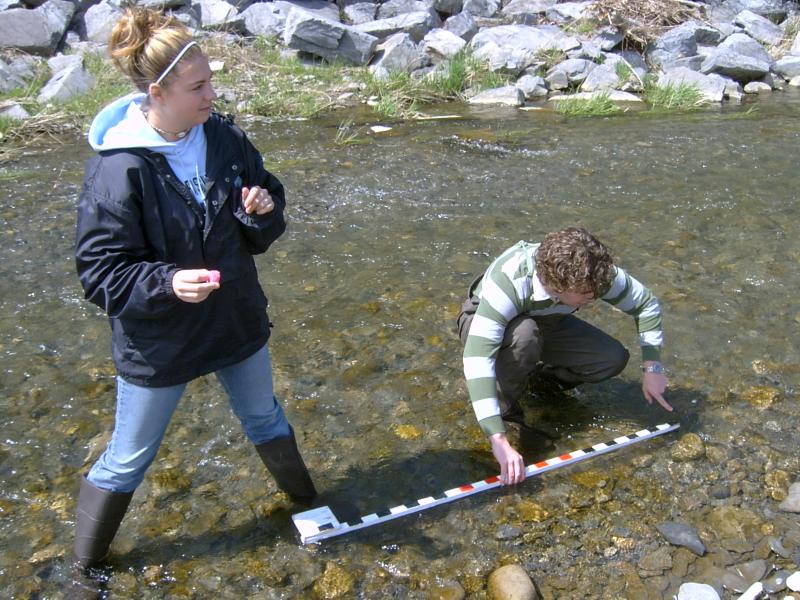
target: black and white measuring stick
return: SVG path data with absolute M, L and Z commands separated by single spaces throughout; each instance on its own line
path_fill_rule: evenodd
M 502 485 L 497 475 L 484 480 L 447 490 L 436 496 L 425 497 L 409 503 L 355 518 L 352 523 L 339 521 L 327 505 L 296 514 L 291 517 L 300 534 L 302 543 L 314 543 L 418 512 L 494 488 Z M 567 453 L 527 466 L 525 472 L 527 478 L 536 475 L 625 447 L 678 429 L 680 424 L 662 424 L 651 428 L 644 429 L 628 435 L 617 437 L 610 441 Z

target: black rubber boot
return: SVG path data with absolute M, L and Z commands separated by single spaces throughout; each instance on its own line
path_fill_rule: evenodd
M 85 568 L 96 566 L 106 557 L 108 550 L 129 505 L 133 492 L 121 493 L 100 489 L 89 482 L 84 476 L 81 480 L 77 511 L 77 521 L 75 541 L 75 555 L 79 564 Z
M 318 494 L 297 446 L 293 430 L 291 436 L 270 441 L 255 446 L 262 461 L 274 478 L 279 488 L 285 492 L 294 500 L 308 505 Z

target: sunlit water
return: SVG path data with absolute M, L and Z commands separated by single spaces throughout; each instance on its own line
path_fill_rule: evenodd
M 700 580 L 711 568 L 698 559 L 685 569 L 644 570 L 636 562 L 666 543 L 654 526 L 671 518 L 702 526 L 704 511 L 727 503 L 752 509 L 789 550 L 800 554 L 799 526 L 776 508 L 781 491 L 769 496 L 771 480 L 787 485 L 798 476 L 796 388 L 800 374 L 798 276 L 800 253 L 797 162 L 800 148 L 800 95 L 788 93 L 750 113 L 741 109 L 663 116 L 640 114 L 607 119 L 569 119 L 547 112 L 458 109 L 460 119 L 396 123 L 388 134 L 371 134 L 375 117 L 356 118 L 356 144 L 335 143 L 341 115 L 322 120 L 243 124 L 287 189 L 289 230 L 269 252 L 257 259 L 275 327 L 271 341 L 276 384 L 318 488 L 369 513 L 495 474 L 496 466 L 467 402 L 454 323 L 467 284 L 497 254 L 521 238 L 536 241 L 549 230 L 579 223 L 610 244 L 621 265 L 648 284 L 664 303 L 672 416 L 641 398 L 634 324 L 605 305 L 580 312 L 631 347 L 633 359 L 621 378 L 579 391 L 561 406 L 531 398 L 527 420 L 560 434 L 556 449 L 528 451 L 527 460 L 540 459 L 662 422 L 681 421 L 683 432 L 527 482 L 515 490 L 492 492 L 312 547 L 300 546 L 289 516 L 298 509 L 279 493 L 241 432 L 215 379 L 206 377 L 190 385 L 155 463 L 136 495 L 114 544 L 107 588 L 115 598 L 285 598 L 344 593 L 343 597 L 386 598 L 484 597 L 487 576 L 503 563 L 521 563 L 550 598 L 628 597 L 638 584 L 653 598 L 671 598 L 682 581 Z M 77 478 L 98 455 L 113 424 L 114 401 L 109 329 L 102 314 L 83 299 L 73 267 L 74 210 L 89 146 L 78 141 L 39 149 L 0 172 L 2 247 L 0 251 L 0 411 L 0 593 L 7 597 L 55 597 L 68 578 Z M 689 464 L 670 460 L 670 445 L 691 430 L 717 451 Z M 734 555 L 709 532 L 704 539 L 720 567 L 751 560 L 758 539 Z M 742 490 L 723 500 L 710 495 L 718 487 Z M 753 404 L 759 392 L 775 399 L 766 409 Z M 791 570 L 795 556 L 770 560 Z

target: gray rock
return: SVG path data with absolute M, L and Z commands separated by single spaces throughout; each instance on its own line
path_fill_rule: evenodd
M 746 580 L 750 582 L 759 581 L 766 575 L 768 568 L 766 561 L 759 559 L 736 565 L 735 568 L 736 572 Z
M 687 583 L 683 583 L 679 588 L 676 600 L 720 600 L 720 597 L 716 590 L 711 586 L 707 584 L 689 582 Z
M 598 65 L 591 61 L 583 59 L 568 59 L 553 66 L 547 73 L 548 77 L 556 71 L 561 71 L 565 73 L 570 84 L 577 84 L 583 82 L 586 78 Z
M 777 22 L 783 21 L 788 14 L 787 3 L 783 0 L 727 0 L 725 4 L 728 9 L 738 13 L 744 10 L 748 10 L 762 16 Z
M 437 63 L 452 57 L 465 47 L 466 43 L 464 40 L 453 33 L 441 28 L 430 31 L 423 39 L 422 44 L 422 49 L 430 56 L 434 63 Z
M 503 7 L 501 11 L 503 15 L 536 15 L 545 14 L 547 10 L 557 5 L 557 0 L 512 0 Z
M 30 117 L 29 113 L 19 103 L 11 101 L 13 102 L 8 102 L 0 103 L 0 117 L 11 120 L 23 120 Z M 2 83 L 2 79 L 0 79 L 0 86 Z
M 63 70 L 77 66 L 83 66 L 83 57 L 80 55 L 65 55 L 60 53 L 55 56 L 47 60 L 48 65 L 52 73 L 57 73 Z
M 203 29 L 223 29 L 227 31 L 246 32 L 246 28 L 243 17 L 241 17 L 237 8 L 224 0 L 195 0 L 195 6 L 199 7 L 200 13 L 200 24 Z
M 742 27 L 748 35 L 765 45 L 775 45 L 782 41 L 784 34 L 782 29 L 767 19 L 748 10 L 744 10 L 736 16 L 734 23 Z
M 376 17 L 379 5 L 375 3 L 363 2 L 349 5 L 344 8 L 344 13 L 349 24 L 356 25 L 369 22 L 374 21 Z
M 101 43 L 108 43 L 113 27 L 119 19 L 122 14 L 122 10 L 106 2 L 102 2 L 90 7 L 83 16 L 86 32 L 86 38 L 90 41 Z
M 794 482 L 789 488 L 787 498 L 782 501 L 779 505 L 778 508 L 783 511 L 795 513 L 800 513 L 800 482 Z
M 316 15 L 335 21 L 340 21 L 338 5 L 324 0 L 275 0 L 274 7 L 286 18 L 293 8 L 297 8 Z
M 789 551 L 785 548 L 782 542 L 779 538 L 770 535 L 767 539 L 770 548 L 774 553 L 783 558 L 789 558 L 791 555 Z
M 659 38 L 646 49 L 647 60 L 659 67 L 666 67 L 673 66 L 676 61 L 682 58 L 698 55 L 698 44 L 716 44 L 721 38 L 719 31 L 704 24 L 694 21 L 689 21 L 670 30 Z
M 561 94 L 551 95 L 547 100 L 555 102 L 566 99 L 578 99 L 591 100 L 598 97 L 605 97 L 616 103 L 639 103 L 643 102 L 639 96 L 619 90 L 609 90 L 611 91 L 588 92 L 580 92 L 572 94 Z
M 379 40 L 375 37 L 358 29 L 354 26 L 347 26 L 295 7 L 290 12 L 287 18 L 284 33 L 284 42 L 288 47 L 300 50 L 331 60 L 340 58 L 357 65 L 364 65 L 369 61 Z
M 545 80 L 550 90 L 564 90 L 569 88 L 570 83 L 566 72 L 559 70 L 550 73 L 546 76 Z
M 773 63 L 772 59 L 761 44 L 745 34 L 734 34 L 727 38 L 718 46 L 717 50 L 704 61 L 701 67 L 702 73 L 720 73 L 743 83 L 759 79 L 768 73 Z
M 36 69 L 41 60 L 41 58 L 28 55 L 22 55 L 13 59 L 7 66 L 8 70 L 15 75 L 26 81 L 33 79 L 36 75 Z
M 772 87 L 768 84 L 764 82 L 760 81 L 751 81 L 744 85 L 743 89 L 744 93 L 749 94 L 756 94 L 768 92 L 772 92 Z
M 559 47 L 559 43 L 566 37 L 560 29 L 554 26 L 504 25 L 481 30 L 470 40 L 470 46 L 477 58 L 488 60 L 490 71 L 505 71 L 515 74 L 519 74 L 527 67 L 535 63 L 540 52 L 546 49 Z
M 565 23 L 590 17 L 589 8 L 595 3 L 592 1 L 584 1 L 582 2 L 565 2 L 554 5 L 546 11 L 546 16 L 548 20 L 558 23 Z
M 478 17 L 492 17 L 500 10 L 501 6 L 500 0 L 465 0 L 463 4 L 463 11 Z
M 474 37 L 478 30 L 477 25 L 472 15 L 466 12 L 462 12 L 450 17 L 444 22 L 443 28 L 453 33 L 468 42 Z
M 606 26 L 599 29 L 592 41 L 599 46 L 601 50 L 608 52 L 620 44 L 624 38 L 624 34 L 616 27 L 610 26 Z
M 430 61 L 407 33 L 398 33 L 391 36 L 376 47 L 374 57 L 369 67 L 372 72 L 382 76 L 396 71 L 409 73 L 418 68 L 426 66 Z
M 20 8 L 13 8 L 0 13 L 0 48 L 15 48 L 31 54 L 46 55 L 52 54 L 65 32 L 75 11 L 75 6 L 70 2 L 63 0 L 50 0 L 41 6 L 32 10 Z
M 710 102 L 721 102 L 725 96 L 725 82 L 718 78 L 714 77 L 710 77 L 683 67 L 678 67 L 665 71 L 658 79 L 658 85 L 662 86 L 673 85 L 671 86 L 688 85 L 696 87 L 703 96 L 704 99 Z M 677 461 L 682 457 L 672 457 Z M 696 460 L 694 457 L 685 460 Z
M 270 37 L 277 37 L 282 36 L 285 28 L 286 14 L 281 12 L 275 7 L 274 3 L 260 2 L 252 4 L 241 13 L 245 29 L 248 35 Z
M 22 8 L 22 3 L 18 0 L 0 0 L 0 12 L 11 8 Z
M 488 596 L 494 600 L 536 600 L 538 594 L 534 584 L 525 570 L 519 565 L 513 564 L 501 567 L 496 570 L 489 576 L 487 588 Z
M 776 594 L 784 591 L 787 587 L 786 581 L 791 574 L 788 570 L 780 570 L 770 575 L 767 579 L 763 581 L 764 591 L 770 594 Z
M 6 93 L 14 90 L 23 88 L 27 85 L 24 79 L 13 72 L 7 64 L 0 60 L 0 93 Z
M 580 87 L 581 91 L 590 92 L 615 89 L 621 84 L 620 78 L 614 65 L 602 64 L 592 70 L 586 77 Z
M 796 76 L 791 79 L 788 84 L 791 87 L 800 87 L 800 76 Z
M 795 37 L 789 53 L 793 55 L 800 55 L 800 33 L 798 33 Z
M 483 91 L 468 99 L 468 103 L 476 105 L 502 105 L 518 107 L 524 103 L 523 91 L 512 85 L 499 88 L 495 88 Z
M 800 56 L 788 55 L 775 62 L 772 68 L 773 71 L 788 79 L 790 79 L 796 76 L 800 75 Z
M 800 570 L 790 575 L 786 580 L 786 584 L 789 589 L 796 592 L 800 592 Z
M 515 86 L 522 92 L 525 99 L 528 100 L 545 97 L 547 96 L 548 92 L 547 84 L 543 78 L 539 76 L 525 74 L 516 81 Z
M 432 10 L 434 4 L 432 0 L 390 0 L 380 5 L 376 17 L 378 19 L 386 19 L 395 17 L 399 15 L 415 12 L 423 12 Z
M 722 577 L 721 582 L 724 588 L 732 590 L 733 592 L 740 593 L 744 592 L 750 586 L 750 582 L 737 573 L 734 573 L 726 570 Z
M 434 0 L 433 7 L 439 14 L 452 15 L 459 14 L 462 10 L 463 4 L 463 0 Z
M 407 33 L 417 42 L 421 41 L 430 30 L 441 26 L 441 21 L 435 11 L 419 11 L 405 14 L 390 18 L 378 20 L 354 26 L 357 30 L 383 40 L 391 35 L 401 32 Z
M 79 94 L 87 92 L 93 87 L 94 81 L 90 74 L 80 65 L 76 65 L 60 71 L 53 76 L 42 89 L 37 97 L 37 101 L 41 103 L 54 102 L 61 103 L 65 102 Z

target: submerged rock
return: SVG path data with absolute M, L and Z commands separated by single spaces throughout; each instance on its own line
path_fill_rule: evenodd
M 351 593 L 355 583 L 355 579 L 351 574 L 332 562 L 328 562 L 323 574 L 314 584 L 313 589 L 317 596 L 324 599 L 334 599 L 346 597 Z
M 489 576 L 487 593 L 490 599 L 495 600 L 536 600 L 538 595 L 534 584 L 524 569 L 519 565 L 506 565 L 496 570 Z
M 690 433 L 682 436 L 678 442 L 671 448 L 671 458 L 677 462 L 686 462 L 700 459 L 705 456 L 705 446 L 703 440 L 696 434 Z
M 784 501 L 779 504 L 778 508 L 783 511 L 795 513 L 800 513 L 800 482 L 794 482 L 789 488 L 788 495 Z
M 695 529 L 687 524 L 678 522 L 665 522 L 657 525 L 656 528 L 671 544 L 686 547 L 695 554 L 702 557 L 706 552 L 706 548 L 700 539 Z
M 681 585 L 677 595 L 676 600 L 720 600 L 720 597 L 716 590 L 711 586 L 707 584 L 689 582 Z

